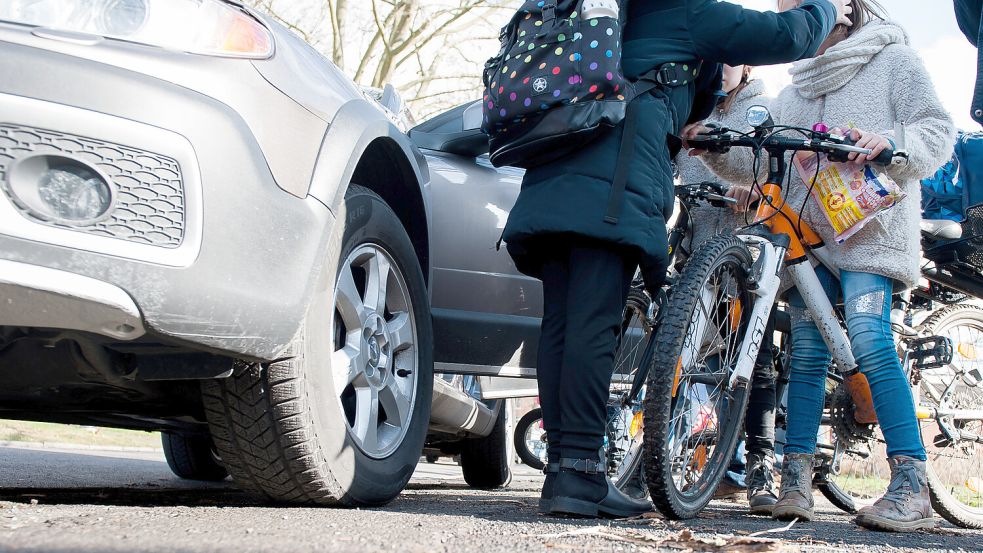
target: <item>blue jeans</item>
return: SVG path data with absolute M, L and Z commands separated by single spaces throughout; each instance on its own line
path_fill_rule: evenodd
M 854 356 L 872 391 L 874 407 L 886 442 L 888 456 L 903 455 L 922 460 L 927 458 L 921 440 L 912 394 L 896 351 L 890 326 L 892 282 L 889 278 L 875 274 L 841 271 L 840 282 L 826 267 L 820 266 L 815 269 L 827 295 L 834 304 L 841 295 L 844 301 L 848 333 Z M 792 321 L 790 377 L 788 392 L 787 428 L 785 452 L 811 454 L 815 451 L 824 402 L 826 376 L 831 356 L 824 340 L 805 310 L 805 304 L 798 290 L 793 289 L 788 296 Z

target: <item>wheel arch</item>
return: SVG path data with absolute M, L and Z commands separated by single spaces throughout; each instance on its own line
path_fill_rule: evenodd
M 340 217 L 347 188 L 352 184 L 359 184 L 378 194 L 394 211 L 410 237 L 428 286 L 430 281 L 430 208 L 425 189 L 430 180 L 429 171 L 424 157 L 405 134 L 398 129 L 378 108 L 364 100 L 352 100 L 345 104 L 336 115 L 324 137 L 310 188 L 309 194 L 327 206 L 336 217 Z

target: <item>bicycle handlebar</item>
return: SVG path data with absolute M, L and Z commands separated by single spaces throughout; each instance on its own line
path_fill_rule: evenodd
M 737 204 L 738 200 L 725 196 L 730 188 L 726 184 L 708 181 L 699 183 L 679 185 L 675 187 L 675 195 L 682 201 L 704 201 L 715 207 L 725 207 L 729 204 Z
M 814 131 L 806 131 L 802 129 L 783 129 L 787 130 L 800 130 L 807 136 L 797 137 L 789 137 L 776 134 L 758 135 L 747 135 L 737 134 L 727 129 L 720 129 L 688 140 L 690 146 L 716 153 L 725 153 L 733 147 L 745 147 L 757 150 L 763 149 L 772 154 L 782 154 L 789 151 L 806 151 L 827 154 L 833 162 L 846 162 L 850 154 L 868 155 L 872 153 L 871 149 L 856 147 L 851 139 Z M 887 166 L 898 159 L 907 159 L 906 152 L 886 149 L 871 162 Z

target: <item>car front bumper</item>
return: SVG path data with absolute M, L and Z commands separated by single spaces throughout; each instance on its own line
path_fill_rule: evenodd
M 213 352 L 263 360 L 275 360 L 297 332 L 314 287 L 334 219 L 330 211 L 314 198 L 300 198 L 278 186 L 259 142 L 245 119 L 227 104 L 167 79 L 58 51 L 4 41 L 0 33 L 0 173 L 22 156 L 50 150 L 65 156 L 88 156 L 90 162 L 119 168 L 136 200 L 129 207 L 134 219 L 103 232 L 46 224 L 17 211 L 10 195 L 0 191 L 0 326 L 46 326 L 94 332 L 118 339 L 132 339 L 146 332 L 147 338 Z M 169 240 L 146 224 L 155 215 L 149 206 L 171 193 L 163 189 L 144 197 L 146 179 L 160 178 L 160 160 L 171 160 L 179 167 L 183 218 Z M 31 302 L 47 311 L 30 318 Z M 44 283 L 32 289 L 31 276 L 40 274 Z M 101 290 L 102 294 L 81 294 L 75 287 Z M 138 160 L 143 166 L 123 162 Z

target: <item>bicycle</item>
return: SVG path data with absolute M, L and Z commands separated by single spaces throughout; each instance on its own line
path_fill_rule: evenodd
M 609 397 L 607 405 L 608 417 L 605 434 L 605 451 L 608 476 L 620 490 L 636 497 L 644 496 L 646 491 L 641 471 L 643 436 L 642 403 L 645 393 L 645 383 L 651 356 L 650 339 L 659 321 L 660 306 L 666 301 L 665 293 L 658 293 L 654 299 L 645 291 L 641 278 L 636 278 L 631 287 L 624 311 L 622 325 L 618 335 Z M 670 266 L 685 255 L 685 241 L 690 231 L 689 209 L 702 204 L 723 207 L 736 201 L 725 196 L 726 188 L 719 183 L 703 182 L 676 186 L 675 194 L 682 209 L 669 233 Z
M 722 153 L 733 147 L 744 147 L 768 154 L 768 179 L 758 190 L 761 197 L 752 224 L 731 236 L 716 238 L 695 253 L 673 286 L 660 325 L 651 340 L 651 366 L 670 370 L 649 370 L 644 408 L 645 428 L 645 477 L 653 502 L 669 518 L 693 518 L 711 499 L 736 446 L 744 416 L 755 358 L 763 340 L 765 326 L 781 285 L 780 272 L 784 268 L 804 299 L 808 310 L 828 346 L 854 408 L 853 415 L 861 424 L 872 424 L 875 420 L 867 380 L 860 374 L 840 318 L 823 291 L 810 259 L 831 267 L 820 238 L 782 197 L 782 185 L 788 172 L 785 153 L 805 151 L 828 155 L 832 160 L 844 160 L 849 153 L 868 155 L 871 151 L 852 145 L 847 139 L 816 130 L 774 126 L 767 109 L 757 105 L 747 112 L 752 134 L 716 129 L 692 142 L 699 148 Z M 978 411 L 940 406 L 919 406 L 919 420 L 934 422 L 947 441 L 940 444 L 946 448 L 978 447 L 983 441 L 961 421 L 983 419 Z M 952 499 L 952 494 L 939 485 L 938 474 L 929 478 L 933 497 Z M 886 164 L 905 159 L 903 150 L 883 152 L 874 162 Z M 787 131 L 800 133 L 801 139 L 782 135 Z

